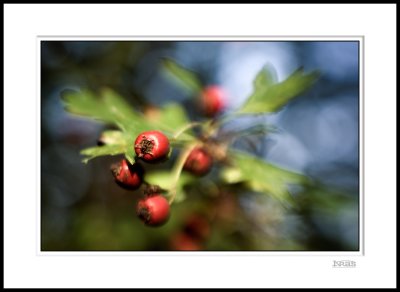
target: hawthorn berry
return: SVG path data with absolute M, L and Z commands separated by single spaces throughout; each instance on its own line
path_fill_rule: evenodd
M 141 158 L 147 162 L 155 162 L 160 161 L 167 157 L 170 150 L 169 140 L 162 132 L 158 131 L 146 131 L 139 134 L 134 143 L 135 152 L 139 158 Z
M 194 238 L 198 240 L 204 240 L 209 237 L 210 231 L 210 225 L 207 219 L 203 216 L 199 214 L 193 214 L 186 218 L 184 226 L 184 232 Z
M 208 152 L 204 149 L 200 147 L 195 147 L 189 155 L 185 163 L 183 168 L 188 171 L 198 176 L 202 176 L 208 173 L 210 170 L 212 166 L 213 162 L 212 158 Z
M 187 251 L 195 251 L 202 250 L 203 248 L 199 241 L 187 234 L 183 233 L 178 233 L 173 236 L 170 241 L 170 249 L 172 250 Z
M 212 117 L 219 113 L 225 108 L 227 96 L 226 92 L 220 86 L 214 85 L 212 85 L 207 87 L 201 92 L 200 97 L 200 105 L 204 114 L 209 117 Z
M 148 196 L 143 199 L 139 200 L 137 205 L 137 209 L 136 209 L 138 217 L 147 225 L 154 226 L 158 226 L 164 224 L 168 220 L 169 216 L 170 206 L 168 202 L 165 197 L 160 194 L 155 194 Z
M 111 165 L 111 171 L 117 184 L 126 189 L 135 190 L 139 188 L 142 183 L 143 179 L 144 169 L 139 163 L 131 164 L 125 159 L 124 159 L 119 162 L 115 164 Z

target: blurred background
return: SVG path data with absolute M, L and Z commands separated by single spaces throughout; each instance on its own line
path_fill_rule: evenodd
M 185 249 L 219 251 L 273 250 L 288 251 L 359 251 L 359 42 L 308 41 L 266 42 L 118 41 L 41 41 L 41 251 L 138 251 L 181 250 Z M 240 119 L 225 125 L 229 129 L 262 122 L 274 124 L 280 132 L 257 138 L 256 155 L 283 167 L 304 173 L 316 182 L 311 186 L 304 186 L 297 194 L 297 207 L 289 210 L 265 195 L 251 192 L 234 185 L 220 190 L 218 196 L 202 196 L 210 187 L 206 182 L 189 190 L 192 195 L 184 202 L 173 204 L 171 217 L 167 224 L 158 228 L 148 228 L 136 217 L 135 203 L 139 195 L 135 192 L 123 190 L 116 185 L 108 167 L 119 157 L 98 157 L 86 164 L 81 163 L 80 149 L 95 145 L 106 125 L 68 114 L 63 108 L 60 97 L 62 90 L 87 88 L 95 90 L 108 86 L 120 94 L 137 110 L 151 114 L 151 108 L 175 101 L 185 108 L 192 119 L 200 118 L 191 97 L 168 79 L 160 68 L 160 61 L 167 56 L 180 64 L 198 73 L 204 84 L 220 84 L 229 94 L 228 111 L 238 108 L 252 92 L 254 78 L 266 63 L 275 67 L 279 82 L 285 79 L 301 65 L 306 71 L 321 70 L 321 77 L 312 89 L 291 102 L 281 111 L 272 115 Z

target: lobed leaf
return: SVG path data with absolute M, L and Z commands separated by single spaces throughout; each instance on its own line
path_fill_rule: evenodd
M 111 145 L 126 144 L 125 141 L 126 138 L 123 132 L 116 130 L 105 130 L 107 131 L 103 131 L 98 140 L 98 142 L 102 145 Z
M 277 75 L 275 69 L 270 65 L 265 65 L 256 76 L 254 80 L 253 85 L 255 89 L 262 89 L 267 88 L 277 82 Z
M 190 123 L 190 121 L 184 109 L 179 104 L 175 103 L 169 103 L 162 108 L 159 116 L 157 120 L 159 124 L 169 128 L 170 129 L 175 130 L 180 128 Z
M 79 153 L 86 156 L 82 161 L 82 162 L 86 163 L 90 160 L 97 157 L 101 156 L 112 155 L 124 154 L 126 151 L 127 146 L 123 144 L 117 144 L 113 145 L 106 145 L 87 148 L 83 150 Z
M 162 62 L 162 67 L 175 82 L 184 89 L 189 91 L 193 94 L 196 94 L 200 92 L 202 88 L 202 84 L 199 79 L 197 75 L 192 71 L 185 68 L 174 61 L 170 59 L 164 59 Z
M 159 109 L 159 113 L 151 118 L 151 122 L 159 129 L 165 131 L 166 135 L 172 138 L 173 134 L 186 126 L 191 122 L 182 106 L 176 103 L 170 103 Z M 190 130 L 184 132 L 177 138 L 172 140 L 177 141 L 189 141 L 194 139 L 193 132 Z
M 254 82 L 254 90 L 251 96 L 247 100 L 237 114 L 258 114 L 275 112 L 279 110 L 292 99 L 309 89 L 319 77 L 319 72 L 316 71 L 306 74 L 302 68 L 298 69 L 284 81 L 279 83 L 273 83 L 272 73 L 264 67 L 258 74 Z
M 178 104 L 171 103 L 160 109 L 160 115 L 156 118 L 147 118 L 139 112 L 134 111 L 130 105 L 120 96 L 110 89 L 103 89 L 98 97 L 89 90 L 83 90 L 79 92 L 68 91 L 63 93 L 62 98 L 66 110 L 72 113 L 113 125 L 118 127 L 121 131 L 109 130 L 102 133 L 99 139 L 99 142 L 106 145 L 84 149 L 81 154 L 88 156 L 82 160 L 86 163 L 91 159 L 100 156 L 109 155 L 124 154 L 126 158 L 129 162 L 133 163 L 135 159 L 134 142 L 137 136 L 142 132 L 150 130 L 157 130 L 162 131 L 167 137 L 171 138 L 176 130 L 190 122 L 183 108 Z M 194 139 L 190 134 L 185 133 L 178 138 L 183 140 Z
M 98 141 L 100 146 L 87 148 L 80 152 L 81 154 L 86 156 L 82 161 L 85 163 L 94 158 L 101 156 L 111 155 L 124 154 L 126 159 L 132 164 L 134 163 L 135 159 L 135 154 L 133 144 L 136 136 L 129 135 L 129 133 L 125 133 L 120 131 L 112 130 L 103 131 Z
M 133 128 L 140 128 L 142 125 L 143 119 L 142 115 L 134 111 L 130 105 L 125 100 L 112 90 L 106 88 L 100 92 L 100 96 L 96 96 L 94 93 L 88 90 L 83 90 L 79 92 L 71 91 L 67 91 L 62 93 L 63 102 L 66 110 L 72 113 L 94 119 L 105 123 L 114 125 L 124 131 L 127 131 Z
M 236 150 L 231 150 L 231 155 L 234 165 L 223 170 L 222 177 L 227 183 L 234 183 L 243 182 L 252 190 L 269 194 L 282 202 L 287 203 L 291 202 L 291 197 L 288 188 L 288 184 L 298 184 L 303 183 L 307 178 L 301 174 L 287 170 L 260 159 L 252 155 Z

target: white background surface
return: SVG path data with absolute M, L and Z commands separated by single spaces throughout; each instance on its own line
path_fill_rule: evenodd
M 4 171 L 4 287 L 17 287 L 233 287 L 395 287 L 396 283 L 396 120 L 396 72 L 395 5 L 358 4 L 354 5 L 274 5 L 270 4 L 256 5 L 136 5 L 37 5 L 17 5 L 5 4 L 4 9 L 4 106 L 4 156 L 5 160 Z M 123 253 L 68 254 L 39 254 L 37 233 L 40 166 L 40 97 L 37 93 L 39 85 L 37 40 L 38 36 L 130 36 L 134 35 L 177 36 L 215 35 L 222 36 L 365 36 L 365 255 L 309 253 L 287 254 L 283 253 L 175 254 L 127 255 Z M 333 260 L 355 260 L 358 267 L 349 269 L 332 269 Z

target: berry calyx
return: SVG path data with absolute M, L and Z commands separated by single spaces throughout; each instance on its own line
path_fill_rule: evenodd
M 196 175 L 201 176 L 202 176 L 208 173 L 211 169 L 213 162 L 212 158 L 208 152 L 204 149 L 200 147 L 195 147 L 189 155 L 184 165 L 183 169 Z
M 219 113 L 225 108 L 226 104 L 227 95 L 225 91 L 219 86 L 215 85 L 212 85 L 207 87 L 201 92 L 200 97 L 200 103 L 202 110 L 205 115 L 209 117 L 213 117 Z
M 134 145 L 135 151 L 138 157 L 141 158 L 147 162 L 155 162 L 160 161 L 167 157 L 170 150 L 169 140 L 162 132 L 158 131 L 147 131 L 138 135 L 135 141 Z
M 138 216 L 146 225 L 153 226 L 159 226 L 163 224 L 168 220 L 169 216 L 170 206 L 168 202 L 165 197 L 159 194 L 154 194 L 138 201 L 137 207 L 136 211 Z
M 111 165 L 111 171 L 117 184 L 126 189 L 135 190 L 139 188 L 143 181 L 143 177 L 144 171 L 143 167 L 139 164 L 136 163 L 132 165 L 125 158 L 119 162 Z

